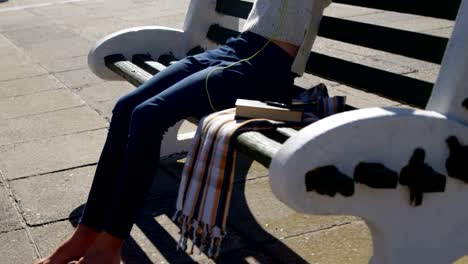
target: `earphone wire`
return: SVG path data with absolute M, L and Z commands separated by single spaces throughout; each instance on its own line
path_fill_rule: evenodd
M 242 59 L 227 66 L 221 67 L 217 67 L 213 69 L 210 71 L 205 79 L 205 88 L 207 96 L 210 106 L 215 113 L 217 111 L 214 106 L 209 92 L 208 83 L 209 77 L 215 72 L 219 70 L 224 70 L 234 66 L 235 65 L 248 61 L 254 58 L 264 50 L 276 36 L 280 31 L 282 26 L 283 26 L 283 22 L 285 13 L 285 8 L 288 4 L 289 0 L 283 0 L 281 1 L 282 3 L 280 9 L 280 22 L 272 37 L 267 39 L 269 40 L 256 52 L 251 56 L 247 58 L 243 59 Z

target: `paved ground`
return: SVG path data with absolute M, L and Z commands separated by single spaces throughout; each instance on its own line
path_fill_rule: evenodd
M 0 257 L 0 263 L 30 263 L 35 259 L 46 255 L 72 230 L 86 197 L 95 167 L 106 133 L 111 108 L 119 96 L 134 88 L 124 82 L 106 82 L 95 77 L 87 68 L 86 54 L 96 40 L 119 29 L 143 25 L 160 25 L 181 28 L 189 0 L 12 0 L 4 2 L 0 0 Z M 230 231 L 219 262 L 234 263 L 366 263 L 370 257 L 372 244 L 367 228 L 360 219 L 349 216 L 306 216 L 295 213 L 276 200 L 270 192 L 265 168 L 242 157 L 239 162 L 238 181 L 232 207 Z M 189 255 L 175 251 L 177 229 L 169 219 L 173 213 L 178 179 L 183 162 L 183 155 L 164 158 L 157 181 L 125 249 L 123 258 L 126 263 L 145 263 L 188 262 L 213 263 L 203 255 Z M 323 39 L 319 39 L 314 49 L 333 56 L 338 56 L 433 82 L 438 72 L 438 66 Z M 442 36 L 449 36 L 453 26 L 453 22 L 338 5 L 333 5 L 327 10 L 328 16 L 349 17 L 353 20 L 386 25 Z M 382 99 L 326 81 L 332 93 L 348 95 L 349 103 L 357 107 L 381 105 L 398 105 L 398 103 Z M 297 81 L 303 85 L 311 85 L 322 80 L 308 76 Z M 185 131 L 194 127 L 184 126 Z

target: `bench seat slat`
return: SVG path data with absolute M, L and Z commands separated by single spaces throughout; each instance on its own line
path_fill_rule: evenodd
M 144 70 L 153 75 L 154 75 L 166 68 L 166 66 L 158 62 L 154 61 L 152 57 L 150 55 L 142 54 L 133 55 L 132 62 Z
M 237 141 L 235 146 L 237 150 L 253 159 L 257 161 L 266 167 L 268 167 L 274 155 L 280 148 L 282 144 L 272 139 L 271 139 L 259 132 L 252 131 L 250 132 L 245 132 L 241 134 L 237 137 Z
M 412 1 L 404 0 L 335 0 L 332 2 L 336 3 L 383 10 L 410 14 L 451 20 L 455 20 L 459 6 L 460 6 L 461 0 L 447 0 L 443 1 L 437 0 L 410 0 Z M 250 2 L 239 0 L 218 0 L 217 2 L 216 11 L 223 14 L 246 19 L 252 7 L 252 3 Z
M 105 58 L 105 63 L 107 67 L 132 84 L 137 87 L 139 86 L 151 78 L 152 76 L 151 74 L 145 71 L 131 62 L 126 60 L 124 56 L 119 54 L 114 55 L 110 55 Z

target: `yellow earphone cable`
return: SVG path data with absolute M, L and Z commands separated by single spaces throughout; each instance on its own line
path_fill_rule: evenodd
M 211 70 L 208 74 L 205 80 L 205 89 L 207 94 L 208 100 L 213 111 L 217 111 L 213 105 L 209 92 L 208 86 L 208 82 L 209 78 L 215 71 L 228 69 L 229 68 L 235 65 L 252 59 L 262 52 L 268 45 L 276 36 L 279 32 L 283 24 L 284 15 L 284 10 L 285 6 L 287 6 L 289 0 L 283 0 L 282 3 L 280 11 L 280 22 L 276 30 L 271 38 L 269 38 L 265 45 L 259 50 L 256 53 L 249 57 L 238 61 L 231 64 L 227 66 L 221 67 L 217 67 Z

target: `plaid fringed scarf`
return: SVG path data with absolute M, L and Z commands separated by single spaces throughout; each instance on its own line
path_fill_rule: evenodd
M 282 126 L 298 126 L 298 124 L 281 122 L 264 119 L 258 119 L 236 120 L 234 108 L 207 115 L 199 123 L 195 136 L 182 173 L 182 178 L 179 189 L 175 214 L 173 220 L 181 227 L 181 236 L 178 245 L 178 249 L 186 250 L 188 239 L 191 238 L 192 242 L 190 253 L 193 253 L 194 246 L 198 245 L 201 253 L 206 251 L 209 257 L 215 258 L 219 255 L 221 242 L 225 234 L 227 220 L 234 179 L 234 162 L 236 158 L 236 153 L 233 147 L 236 136 L 243 131 L 247 131 L 269 129 Z M 305 96 L 316 102 L 313 112 L 321 117 L 343 111 L 345 102 L 345 97 L 329 98 L 325 88 L 317 87 L 314 91 L 309 90 Z
M 219 254 L 221 242 L 224 235 L 229 208 L 234 178 L 234 162 L 236 158 L 236 152 L 232 146 L 236 135 L 245 130 L 256 130 L 276 127 L 285 123 L 263 119 L 235 120 L 235 109 L 233 108 L 211 114 L 203 118 L 200 122 L 183 170 L 177 201 L 177 211 L 174 216 L 174 221 L 181 226 L 181 237 L 178 245 L 179 249 L 186 250 L 188 238 L 192 239 L 191 254 L 195 245 L 200 245 L 200 251 L 207 250 L 208 257 L 216 258 Z

